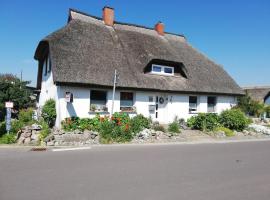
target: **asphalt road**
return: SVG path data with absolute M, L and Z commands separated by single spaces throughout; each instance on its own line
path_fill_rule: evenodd
M 177 199 L 215 200 L 270 200 L 270 141 L 251 142 L 219 144 L 173 145 L 115 146 L 95 147 L 89 150 L 85 150 L 58 152 L 29 152 L 24 149 L 6 149 L 0 148 L 0 200 L 74 200 L 103 199 L 128 200 L 132 199 L 161 200 Z

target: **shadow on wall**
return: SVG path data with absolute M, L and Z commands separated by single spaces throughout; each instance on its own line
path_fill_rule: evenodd
M 66 107 L 67 109 L 68 115 L 71 117 L 77 117 L 77 114 L 72 103 L 67 103 Z

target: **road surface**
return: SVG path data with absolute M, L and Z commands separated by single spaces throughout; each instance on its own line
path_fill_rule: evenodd
M 270 200 L 270 140 L 261 142 L 247 142 L 237 143 L 215 144 L 149 145 L 112 146 L 94 147 L 88 150 L 54 152 L 50 151 L 44 152 L 30 152 L 25 149 L 0 148 L 0 200 L 89 200 L 107 200 L 131 200 L 135 199 L 156 200 L 186 199 L 203 200 Z

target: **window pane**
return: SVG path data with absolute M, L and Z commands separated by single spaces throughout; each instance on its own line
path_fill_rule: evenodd
M 153 66 L 153 72 L 161 72 L 161 67 L 159 66 Z
M 212 96 L 208 97 L 207 101 L 208 105 L 208 112 L 215 112 L 216 101 L 216 97 L 210 97 Z
M 104 91 L 93 90 L 91 91 L 91 95 L 90 100 L 91 98 L 91 104 L 101 105 L 105 105 L 106 103 L 106 91 Z
M 190 96 L 189 99 L 189 112 L 196 111 L 197 111 L 197 96 Z
M 166 73 L 172 74 L 173 72 L 172 68 L 165 67 L 164 70 L 165 74 Z
M 132 107 L 133 105 L 133 93 L 129 92 L 121 92 L 120 95 L 120 107 Z

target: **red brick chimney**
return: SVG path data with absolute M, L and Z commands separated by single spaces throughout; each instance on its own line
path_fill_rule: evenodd
M 158 34 L 163 36 L 164 34 L 164 24 L 163 23 L 159 21 L 155 26 L 155 30 L 156 30 Z
M 114 9 L 110 7 L 105 6 L 103 9 L 103 20 L 105 24 L 109 26 L 113 26 L 114 22 Z

